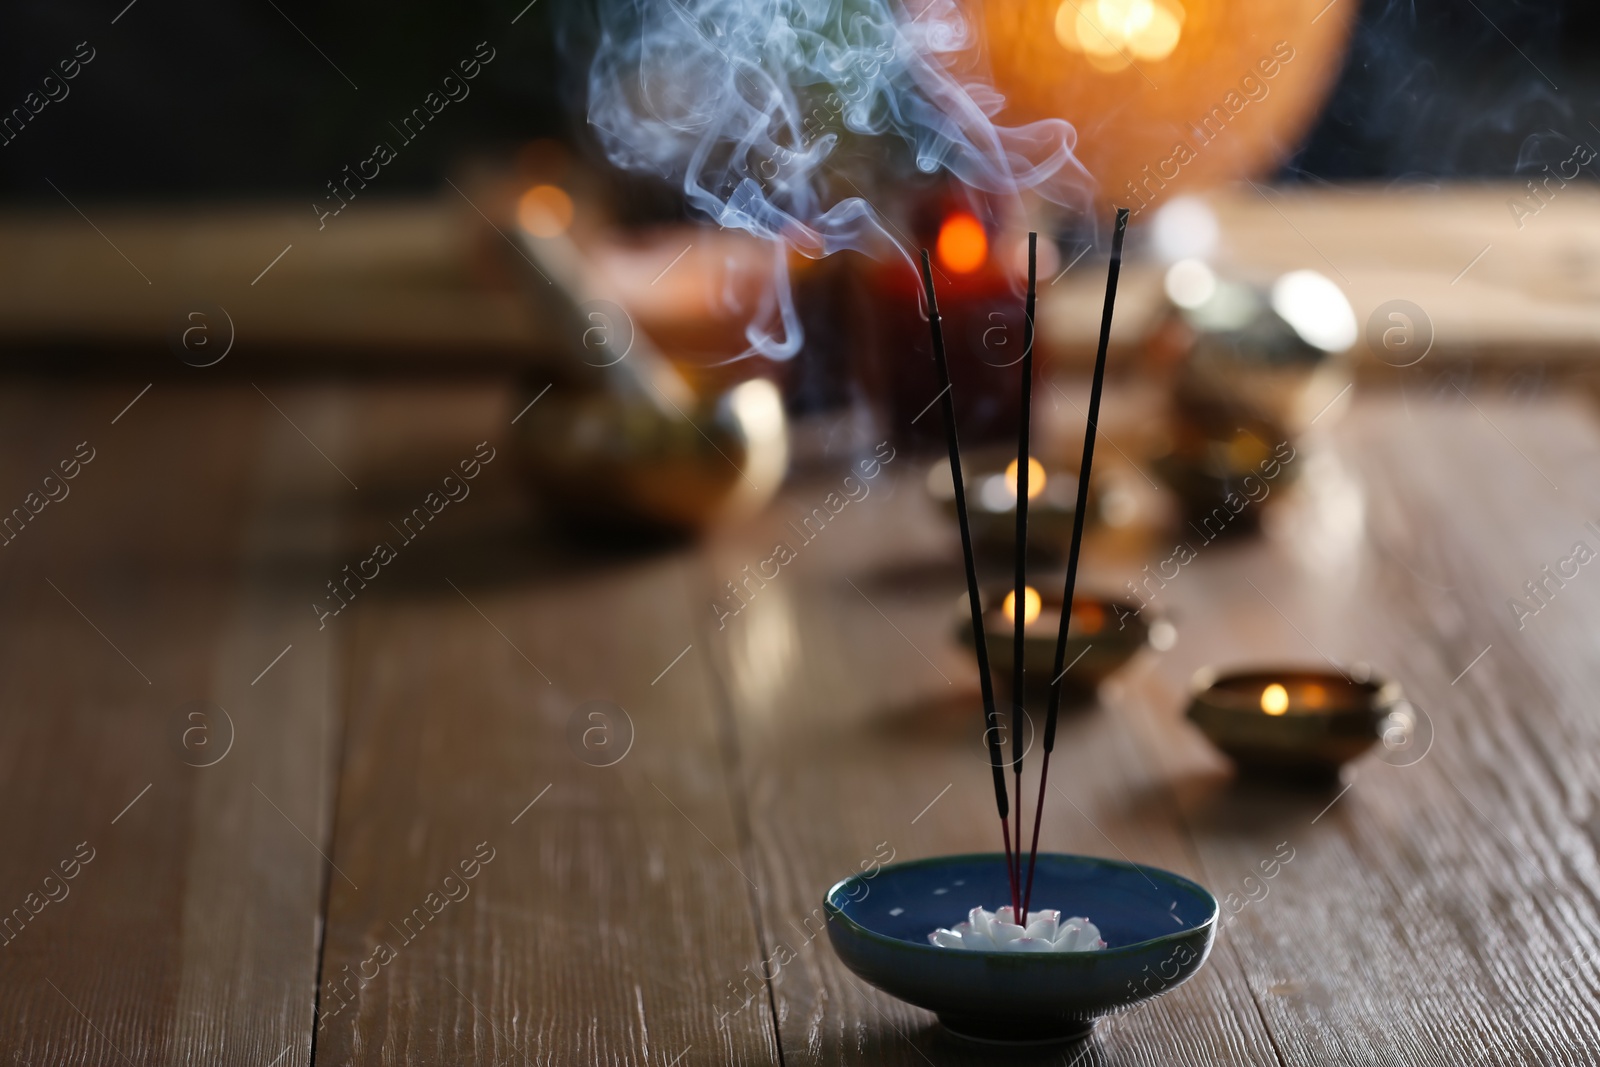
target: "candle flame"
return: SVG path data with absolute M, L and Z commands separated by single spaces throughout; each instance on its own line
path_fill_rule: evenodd
M 1260 700 L 1260 704 L 1262 711 L 1269 715 L 1276 716 L 1282 715 L 1287 711 L 1289 704 L 1289 698 L 1286 688 L 1280 684 L 1274 683 L 1269 685 L 1263 690 Z
M 1047 479 L 1043 465 L 1030 456 L 1028 462 L 1028 484 L 1027 495 L 1029 500 L 1033 500 L 1043 492 Z M 1019 480 L 1019 464 L 1014 458 L 1008 465 L 1005 471 L 1005 480 L 1014 499 L 1017 495 Z
M 1024 625 L 1030 624 L 1040 615 L 1042 607 L 1042 599 L 1039 593 L 1031 586 L 1024 586 Z M 1003 613 L 1007 621 L 1015 623 L 1015 594 L 1014 590 L 1007 593 L 1003 605 Z
M 977 270 L 986 262 L 988 250 L 987 234 L 979 220 L 969 213 L 960 212 L 948 216 L 941 226 L 936 245 L 939 262 L 953 273 L 966 274 Z

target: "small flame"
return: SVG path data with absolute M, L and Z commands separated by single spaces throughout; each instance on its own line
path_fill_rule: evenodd
M 1042 606 L 1042 599 L 1039 593 L 1031 586 L 1024 586 L 1024 625 L 1030 624 L 1037 619 L 1041 612 Z M 1015 594 L 1014 590 L 1007 593 L 1003 605 L 1003 613 L 1007 621 L 1015 623 Z
M 1289 704 L 1289 697 L 1286 689 L 1282 684 L 1274 683 L 1269 685 L 1263 690 L 1260 700 L 1260 704 L 1262 711 L 1271 716 L 1281 716 L 1287 711 Z
M 937 241 L 937 253 L 942 266 L 955 273 L 962 274 L 972 273 L 983 266 L 987 259 L 988 247 L 987 235 L 980 221 L 969 213 L 961 212 L 947 217 L 941 226 Z
M 1039 461 L 1030 456 L 1028 462 L 1028 484 L 1027 495 L 1029 500 L 1033 500 L 1043 492 L 1047 479 L 1045 469 Z M 1014 500 L 1018 494 L 1019 470 L 1018 460 L 1013 459 L 1008 465 L 1005 471 L 1005 479 Z
M 555 237 L 566 231 L 574 216 L 574 205 L 569 195 L 557 185 L 541 184 L 529 188 L 519 200 L 517 213 L 519 224 L 533 236 L 543 238 Z

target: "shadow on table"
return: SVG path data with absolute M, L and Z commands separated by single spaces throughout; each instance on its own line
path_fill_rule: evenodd
M 1236 837 L 1257 840 L 1290 829 L 1302 829 L 1323 814 L 1345 786 L 1335 779 L 1299 782 L 1243 777 L 1225 769 L 1152 782 L 1129 790 L 1123 802 L 1125 819 L 1167 821 L 1175 808 L 1191 832 L 1214 838 Z
M 947 591 L 952 600 L 965 593 L 964 574 L 959 556 L 953 559 L 941 558 L 921 558 L 886 562 L 855 575 L 853 580 L 868 594 L 874 596 L 881 594 L 914 598 L 926 598 L 931 590 Z
M 884 706 L 873 711 L 866 723 L 870 731 L 903 744 L 935 744 L 941 746 L 969 743 L 979 745 L 985 744 L 981 695 L 975 680 L 970 686 L 958 685 L 951 691 L 920 694 L 905 702 Z M 1075 720 L 1086 719 L 1101 710 L 1094 696 L 1079 692 L 1066 692 L 1060 707 L 1060 728 L 1070 730 Z M 1043 729 L 1045 700 L 1030 695 L 1027 704 L 1029 727 L 1027 739 Z M 1002 694 L 996 693 L 997 709 L 1001 719 L 1001 741 L 1008 745 L 1010 705 Z
M 897 1029 L 885 1016 L 879 1016 L 882 1029 L 863 1031 L 855 1048 L 861 1062 L 890 1064 L 899 1063 L 930 1063 L 938 1067 L 977 1067 L 999 1063 L 1024 1067 L 1051 1065 L 1055 1067 L 1111 1067 L 1145 1060 L 1117 1049 L 1104 1021 L 1087 1038 L 1065 1043 L 1013 1048 L 969 1041 L 952 1034 L 930 1016 L 925 1024 L 904 1030 Z M 919 1055 L 913 1057 L 906 1054 L 907 1045 Z

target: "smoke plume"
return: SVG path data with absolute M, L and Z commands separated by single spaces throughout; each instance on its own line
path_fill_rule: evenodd
M 612 164 L 655 174 L 679 186 L 691 207 L 721 227 L 738 228 L 772 243 L 775 285 L 746 328 L 749 353 L 785 360 L 799 350 L 801 336 L 785 263 L 789 248 L 815 259 L 846 248 L 870 255 L 911 255 L 863 195 L 830 199 L 826 171 L 844 135 L 871 141 L 865 147 L 883 161 L 904 153 L 923 174 L 946 173 L 975 191 L 1004 199 L 1030 189 L 1058 204 L 1082 211 L 1093 182 L 1074 154 L 1076 130 L 1059 118 L 1007 128 L 992 121 L 1004 100 L 970 63 L 977 41 L 963 11 L 967 9 L 950 0 L 739 0 L 599 0 L 600 37 L 588 80 L 589 120 Z

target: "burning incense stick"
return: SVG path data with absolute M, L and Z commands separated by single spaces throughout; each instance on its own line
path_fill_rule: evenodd
M 1021 880 L 1021 850 L 1024 816 L 1022 802 L 1024 688 L 1025 678 L 1023 649 L 1026 620 L 1026 557 L 1030 470 L 1029 450 L 1036 280 L 1037 232 L 1028 234 L 1028 282 L 1025 305 L 1024 348 L 1021 364 L 1021 396 L 1019 408 L 1013 612 L 1014 619 L 1013 674 L 1011 729 L 1013 736 L 1013 768 L 1019 807 L 1015 830 L 1016 838 L 1014 853 L 1019 884 Z M 1016 921 L 1026 926 L 1026 915 Z
M 1112 249 L 1079 476 L 1074 524 L 1065 580 L 1065 588 L 1048 703 L 1038 796 L 1023 905 L 1025 911 L 1030 899 L 1050 757 L 1054 744 L 1066 650 L 1082 537 L 1109 339 L 1129 211 L 1119 207 L 1116 212 Z
M 941 385 L 940 400 L 946 435 L 971 613 L 986 728 L 985 733 L 993 772 L 997 809 L 1001 821 L 1007 872 L 1011 890 L 1013 911 L 1020 905 L 1020 855 L 1014 865 L 1009 818 L 1009 808 L 991 676 L 982 619 L 982 612 L 960 460 L 951 382 L 927 248 L 921 250 L 921 268 L 927 299 L 933 348 Z

